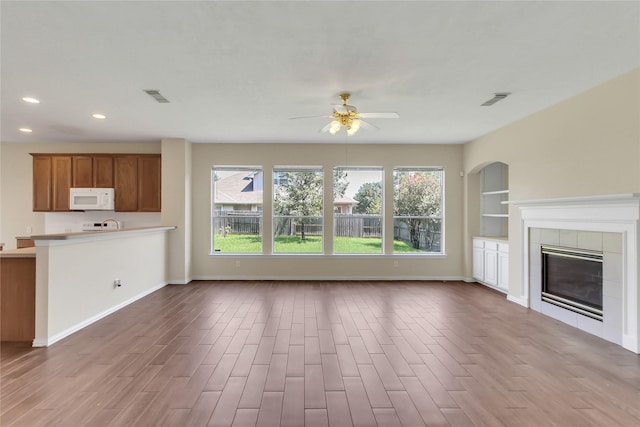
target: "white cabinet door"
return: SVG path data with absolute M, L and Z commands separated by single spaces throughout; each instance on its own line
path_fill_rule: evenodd
M 484 257 L 484 282 L 488 284 L 493 286 L 497 286 L 498 282 L 498 252 L 491 250 L 485 250 Z
M 498 281 L 498 287 L 504 291 L 508 291 L 509 267 L 509 259 L 508 252 L 498 252 L 498 264 L 499 268 Z
M 478 280 L 483 281 L 484 279 L 484 248 L 480 247 L 473 247 L 473 277 Z

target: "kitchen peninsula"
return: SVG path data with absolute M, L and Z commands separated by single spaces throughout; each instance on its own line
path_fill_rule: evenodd
M 31 236 L 36 246 L 35 335 L 33 345 L 37 347 L 50 345 L 86 326 L 167 285 L 168 234 L 175 226 L 150 227 L 103 231 L 52 234 Z

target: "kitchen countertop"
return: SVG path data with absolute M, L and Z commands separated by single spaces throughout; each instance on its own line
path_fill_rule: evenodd
M 36 254 L 36 250 L 35 247 L 27 247 L 29 248 L 14 249 L 10 250 L 6 250 L 0 251 L 0 258 L 35 258 Z
M 128 228 L 117 230 L 87 231 L 67 233 L 48 234 L 40 235 L 33 235 L 29 237 L 35 241 L 42 240 L 69 240 L 91 238 L 102 236 L 116 237 L 122 235 L 123 237 L 128 234 L 137 234 L 160 231 L 166 231 L 176 229 L 176 226 L 155 226 L 151 227 L 146 227 Z

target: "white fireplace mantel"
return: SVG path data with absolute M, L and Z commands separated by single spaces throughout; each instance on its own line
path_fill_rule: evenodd
M 640 194 L 636 193 L 623 194 L 534 200 L 512 201 L 508 203 L 519 208 L 521 212 L 522 252 L 522 297 L 511 299 L 530 308 L 530 276 L 529 272 L 530 230 L 534 228 L 621 233 L 623 237 L 622 284 L 622 347 L 640 354 L 640 316 L 638 312 L 640 304 L 639 280 L 640 234 Z

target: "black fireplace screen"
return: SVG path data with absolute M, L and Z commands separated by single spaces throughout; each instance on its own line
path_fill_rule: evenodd
M 542 299 L 600 320 L 602 316 L 603 285 L 602 278 L 602 253 L 564 248 L 544 246 L 542 250 Z

